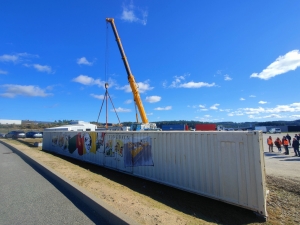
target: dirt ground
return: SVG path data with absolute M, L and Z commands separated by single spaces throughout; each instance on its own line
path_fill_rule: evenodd
M 265 222 L 251 211 L 238 207 L 182 191 L 142 179 L 134 177 L 94 165 L 46 152 L 42 151 L 40 147 L 33 147 L 32 143 L 39 140 L 36 139 L 12 140 L 0 139 L 18 149 L 38 162 L 51 168 L 59 174 L 80 186 L 97 197 L 105 201 L 110 205 L 129 216 L 140 224 L 248 224 L 300 224 L 300 179 L 296 178 L 281 176 L 277 176 L 273 173 L 267 176 L 267 187 L 269 191 L 267 202 L 267 209 L 269 216 L 267 222 Z M 300 161 L 294 169 L 300 172 Z M 266 170 L 268 175 L 268 164 Z

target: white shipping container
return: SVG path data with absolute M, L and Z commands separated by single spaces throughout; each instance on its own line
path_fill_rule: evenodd
M 183 131 L 169 132 L 165 131 L 159 132 L 134 132 L 130 131 L 122 132 L 115 131 L 91 132 L 44 132 L 43 149 L 49 151 L 75 158 L 136 176 L 204 196 L 222 201 L 252 210 L 263 216 L 267 217 L 266 206 L 266 189 L 264 157 L 262 143 L 262 132 L 195 132 Z
M 257 126 L 256 125 L 255 130 L 260 131 L 264 132 L 262 133 L 267 133 L 267 127 L 265 126 Z

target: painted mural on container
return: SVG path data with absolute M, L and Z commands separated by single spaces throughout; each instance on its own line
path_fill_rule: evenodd
M 131 166 L 135 167 L 136 166 L 154 166 L 154 162 L 153 162 L 151 150 L 152 150 L 151 137 L 147 136 L 148 137 L 136 138 L 134 136 L 133 140 L 127 140 L 124 145 L 124 162 L 127 167 Z
M 52 146 L 54 146 L 56 150 L 69 152 L 69 154 L 81 156 L 89 154 L 102 155 L 106 157 L 114 158 L 119 157 L 123 158 L 124 164 L 125 167 L 148 166 L 153 166 L 152 151 L 151 137 L 147 136 L 143 137 L 136 137 L 125 135 L 108 135 L 104 132 L 88 132 L 70 133 L 62 132 L 60 133 L 56 133 L 52 135 Z

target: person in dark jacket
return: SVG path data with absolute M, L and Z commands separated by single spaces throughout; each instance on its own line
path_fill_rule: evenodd
M 278 136 L 274 143 L 277 148 L 278 148 L 278 152 L 281 152 L 281 145 L 282 143 L 279 137 Z
M 299 146 L 299 141 L 295 138 L 293 138 L 292 147 L 294 148 L 295 156 L 296 158 L 296 156 L 300 157 Z
M 290 146 L 291 144 L 291 137 L 288 133 L 286 136 L 286 137 L 289 143 Z

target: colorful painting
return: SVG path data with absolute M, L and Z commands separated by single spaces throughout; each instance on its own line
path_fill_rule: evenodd
M 124 167 L 149 166 L 154 166 L 152 155 L 152 145 L 150 136 L 142 137 L 139 136 L 137 137 L 129 135 L 113 135 L 102 132 L 82 132 L 76 133 L 62 132 L 60 133 L 53 134 L 52 139 L 52 145 L 58 150 L 64 150 L 69 151 L 70 154 L 74 154 L 80 156 L 93 153 L 93 154 L 100 153 L 104 154 L 105 157 L 124 157 Z
M 52 145 L 57 147 L 63 150 L 67 150 L 68 148 L 69 136 L 65 133 L 58 133 L 58 135 L 54 135 L 52 138 Z
M 118 155 L 122 157 L 123 155 L 123 151 L 124 145 L 123 141 L 118 139 L 117 141 L 116 139 L 115 151 Z
M 105 137 L 105 133 L 103 132 L 99 133 L 97 133 L 96 146 L 96 151 L 102 153 L 104 153 L 105 148 L 104 143 Z
M 124 161 L 125 167 L 147 166 L 154 166 L 151 150 L 151 137 L 146 137 L 142 138 L 134 138 L 132 142 L 128 140 L 124 145 Z
M 56 146 L 61 149 L 66 150 L 68 150 L 72 155 L 76 150 L 80 156 L 81 155 L 82 155 L 90 153 L 96 153 L 96 141 L 97 133 L 95 132 L 81 132 L 83 133 L 78 133 L 72 136 L 65 133 L 61 133 L 57 135 L 52 136 L 52 145 Z
M 115 155 L 115 151 L 113 149 L 113 140 L 111 139 L 107 140 L 105 142 L 105 156 L 108 157 L 114 157 Z

